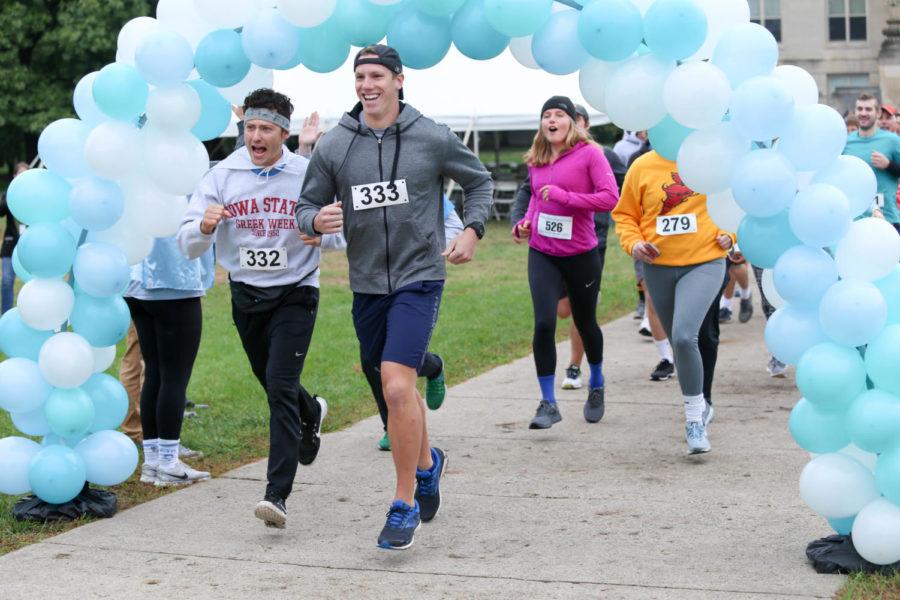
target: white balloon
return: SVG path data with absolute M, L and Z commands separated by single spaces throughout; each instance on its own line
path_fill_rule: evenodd
M 721 229 L 725 231 L 736 232 L 742 220 L 746 215 L 744 211 L 736 202 L 730 189 L 724 191 L 711 194 L 707 197 L 707 210 L 714 223 Z
M 122 28 L 118 34 L 117 45 L 116 62 L 128 64 L 133 66 L 135 63 L 135 53 L 137 48 L 146 37 L 161 30 L 162 26 L 157 19 L 145 16 L 141 16 L 128 21 Z
M 800 477 L 800 495 L 813 511 L 827 518 L 846 518 L 855 515 L 868 504 L 880 496 L 872 472 L 856 460 L 844 454 L 832 453 L 818 456 L 809 462 L 803 470 Z
M 154 242 L 154 237 L 135 230 L 130 221 L 122 218 L 119 222 L 107 229 L 99 232 L 91 232 L 88 237 L 88 241 L 95 241 L 109 243 L 118 247 L 125 253 L 127 261 L 130 266 L 136 265 L 149 255 L 153 248 Z
M 739 135 L 731 123 L 723 122 L 709 128 L 695 131 L 686 138 L 679 150 L 677 162 L 679 172 L 685 184 L 691 189 L 701 193 L 710 194 L 723 191 L 729 188 L 734 171 L 740 158 L 750 150 L 750 142 Z
M 605 97 L 606 112 L 612 121 L 621 128 L 630 131 L 647 130 L 662 121 L 667 113 L 663 98 L 663 91 L 666 80 L 675 68 L 675 62 L 662 59 L 652 54 L 647 54 L 633 57 L 622 62 L 610 76 Z
M 183 195 L 192 193 L 209 168 L 209 155 L 204 145 L 190 133 L 178 133 L 170 131 L 157 131 L 152 128 L 144 130 L 143 142 L 145 171 L 148 176 L 160 190 L 173 195 Z
M 48 383 L 58 388 L 74 388 L 82 385 L 93 375 L 94 357 L 90 344 L 80 335 L 70 332 L 62 332 L 56 334 L 44 343 L 39 354 L 38 365 L 42 374 Z
M 762 273 L 761 282 L 762 291 L 767 300 L 774 308 L 779 309 L 784 307 L 787 303 L 778 292 L 775 285 L 774 274 L 774 269 L 764 269 Z
M 276 0 L 276 6 L 286 20 L 299 27 L 311 28 L 324 23 L 334 12 L 338 0 Z M 377 4 L 394 4 L 400 0 L 392 0 L 386 3 L 370 0 Z
M 801 68 L 793 65 L 780 65 L 773 71 L 772 76 L 781 81 L 785 84 L 794 98 L 795 102 L 795 106 L 801 106 L 817 104 L 819 100 L 819 94 L 818 87 L 814 78 L 808 72 Z
M 868 468 L 869 470 L 874 472 L 878 458 L 877 454 L 864 451 L 855 445 L 851 444 L 839 451 L 839 452 L 853 458 Z
M 243 0 L 194 0 L 195 11 L 210 24 L 219 29 L 237 29 L 252 18 L 259 8 L 257 4 Z
M 880 565 L 891 564 L 900 560 L 900 507 L 885 498 L 878 498 L 863 508 L 856 517 L 852 530 L 853 545 L 861 556 L 870 562 Z
M 272 69 L 265 69 L 253 63 L 247 75 L 242 81 L 235 85 L 227 88 L 218 88 L 219 92 L 230 102 L 235 105 L 241 106 L 249 93 L 257 89 L 273 87 L 274 77 Z
M 127 221 L 135 231 L 147 236 L 158 238 L 168 237 L 177 233 L 186 211 L 188 202 L 185 196 L 177 196 L 163 193 L 149 187 L 129 194 L 126 200 Z
M 180 34 L 190 43 L 194 50 L 201 40 L 216 28 L 200 16 L 196 10 L 193 2 L 182 0 L 159 0 L 156 11 L 157 20 L 165 27 Z
M 606 112 L 605 104 L 606 92 L 610 77 L 617 68 L 620 63 L 601 61 L 590 57 L 582 67 L 579 74 L 579 84 L 581 93 L 590 106 L 601 112 Z
M 666 109 L 674 120 L 691 129 L 700 129 L 711 127 L 722 120 L 728 110 L 732 93 L 731 85 L 726 75 L 718 67 L 707 62 L 688 62 L 677 67 L 667 79 L 663 91 L 663 98 Z
M 874 282 L 890 274 L 900 260 L 900 238 L 892 225 L 883 219 L 873 218 L 865 218 L 853 222 L 848 231 L 838 244 L 835 254 L 835 260 L 841 279 L 854 278 Z
M 116 345 L 105 347 L 102 348 L 92 347 L 92 351 L 94 359 L 93 373 L 101 373 L 107 370 L 111 366 L 115 359 L 116 355 Z
M 92 171 L 99 177 L 110 180 L 120 180 L 127 177 L 139 167 L 141 158 L 141 141 L 138 129 L 132 125 L 121 121 L 107 121 L 94 128 L 88 137 L 85 146 L 85 156 Z
M 707 36 L 703 46 L 688 60 L 705 60 L 711 57 L 714 49 L 724 34 L 732 27 L 741 23 L 747 23 L 750 19 L 749 5 L 746 0 L 693 0 L 705 12 L 707 19 Z
M 74 293 L 70 285 L 61 279 L 33 279 L 24 284 L 17 298 L 17 306 L 21 319 L 28 325 L 34 329 L 45 331 L 54 330 L 62 325 L 70 316 L 74 306 Z
M 155 88 L 149 95 L 146 110 L 149 125 L 157 129 L 175 130 L 187 132 L 191 130 L 200 118 L 202 106 L 199 95 L 192 86 L 183 83 L 175 85 Z
M 532 52 L 532 36 L 511 38 L 509 45 L 509 50 L 515 59 L 523 66 L 530 69 L 540 70 L 540 67 L 534 58 Z

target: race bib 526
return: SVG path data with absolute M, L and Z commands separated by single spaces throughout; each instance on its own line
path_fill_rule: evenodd
M 550 238 L 565 240 L 572 240 L 573 217 L 569 216 L 559 216 L 540 213 L 538 219 L 538 234 Z
M 351 187 L 353 206 L 355 211 L 406 204 L 409 202 L 409 198 L 405 178 L 391 182 L 382 182 L 359 185 Z

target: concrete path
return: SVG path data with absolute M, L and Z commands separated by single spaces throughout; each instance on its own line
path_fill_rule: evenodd
M 608 413 L 600 425 L 588 425 L 581 416 L 584 391 L 560 393 L 564 420 L 547 432 L 526 429 L 535 407 L 536 384 L 530 356 L 452 388 L 443 409 L 429 416 L 434 441 L 450 453 L 441 515 L 419 531 L 415 546 L 407 552 L 383 552 L 374 546 L 393 490 L 390 456 L 375 449 L 381 426 L 375 417 L 339 433 L 327 435 L 315 466 L 301 469 L 289 506 L 289 526 L 283 531 L 267 529 L 251 515 L 264 490 L 265 463 L 248 465 L 210 482 L 200 484 L 0 558 L 0 598 L 181 598 L 188 600 L 235 598 L 507 598 L 712 599 L 831 598 L 844 581 L 842 577 L 817 575 L 805 562 L 806 542 L 830 533 L 826 523 L 808 510 L 799 498 L 797 478 L 808 457 L 790 440 L 786 421 L 797 394 L 790 379 L 772 379 L 766 374 L 761 315 L 747 323 L 724 325 L 715 395 L 717 410 L 711 429 L 712 453 L 699 458 L 686 456 L 680 395 L 676 382 L 650 383 L 647 375 L 657 360 L 654 347 L 636 334 L 637 322 L 628 317 L 605 327 Z M 560 366 L 569 354 L 562 344 Z

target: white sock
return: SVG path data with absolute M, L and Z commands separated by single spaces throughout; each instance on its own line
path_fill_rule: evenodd
M 720 300 L 720 309 L 723 308 L 730 308 L 731 306 L 731 299 L 726 297 L 727 296 L 723 295 Z
M 159 464 L 161 467 L 172 468 L 177 464 L 179 452 L 180 440 L 167 440 L 159 439 Z
M 750 299 L 752 295 L 752 290 L 749 286 L 748 288 L 739 288 L 740 290 L 740 296 L 742 300 L 745 299 Z
M 159 463 L 159 439 L 144 439 L 142 443 L 144 454 L 144 463 L 155 468 Z
M 641 320 L 639 329 L 645 329 L 650 330 L 649 318 L 645 316 L 642 320 Z
M 668 360 L 669 362 L 674 364 L 674 359 L 673 352 L 672 348 L 668 339 L 664 339 L 661 341 L 654 341 L 657 348 L 659 355 L 662 360 Z
M 685 417 L 687 422 L 698 422 L 702 421 L 702 417 L 705 406 L 705 397 L 701 394 L 696 396 L 684 396 Z

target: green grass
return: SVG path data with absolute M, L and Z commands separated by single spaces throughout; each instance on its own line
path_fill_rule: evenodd
M 886 577 L 879 575 L 870 575 L 859 573 L 849 577 L 846 585 L 835 598 L 839 600 L 897 600 L 900 596 L 900 572 L 892 577 Z

